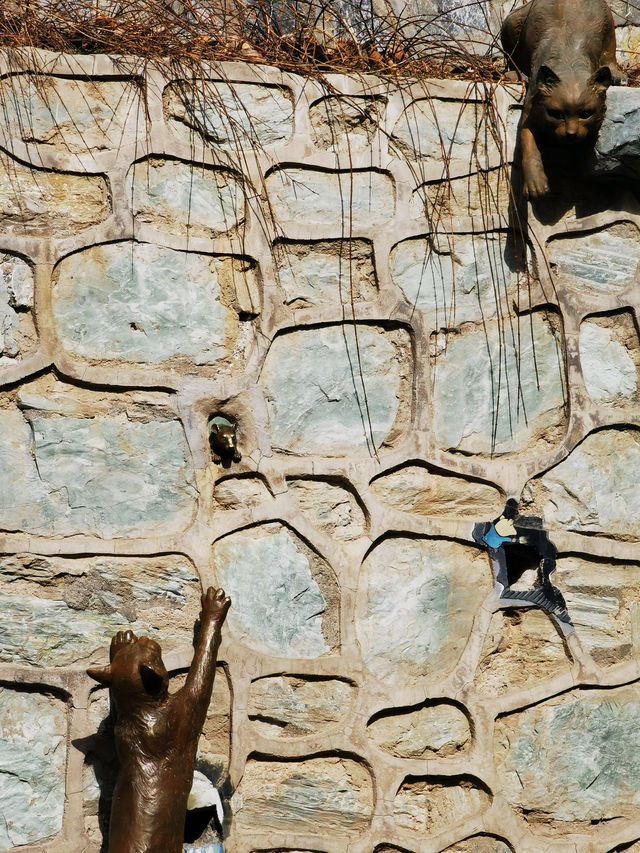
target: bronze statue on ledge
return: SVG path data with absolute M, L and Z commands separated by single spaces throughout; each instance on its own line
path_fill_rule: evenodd
M 507 15 L 501 30 L 502 45 L 511 64 L 528 77 L 528 81 L 520 128 L 520 157 L 523 174 L 523 194 L 534 201 L 546 195 L 550 188 L 539 148 L 544 141 L 556 146 L 572 146 L 593 143 L 604 118 L 607 86 L 626 83 L 626 77 L 617 64 L 615 30 L 612 14 L 604 0 L 533 0 Z
M 112 710 L 119 769 L 112 799 L 108 853 L 181 853 L 187 802 L 192 783 L 198 740 L 204 723 L 212 692 L 221 631 L 230 603 L 223 590 L 210 587 L 202 598 L 200 632 L 191 666 L 183 687 L 176 694 L 168 695 L 168 674 L 161 657 L 161 649 L 157 642 L 145 637 L 137 638 L 130 630 L 117 633 L 111 642 L 109 666 L 88 668 L 89 676 L 110 688 Z

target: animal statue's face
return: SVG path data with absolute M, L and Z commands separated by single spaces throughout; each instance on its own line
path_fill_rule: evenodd
M 230 425 L 230 426 L 213 423 L 211 427 L 210 439 L 212 448 L 224 455 L 231 455 L 235 452 L 236 432 L 236 425 Z
M 161 649 L 157 642 L 145 637 L 137 638 L 133 634 L 129 634 L 126 642 L 116 649 L 110 664 L 105 667 L 93 667 L 87 672 L 96 680 L 112 689 L 117 697 L 125 697 L 129 701 L 142 704 L 156 703 L 166 698 L 168 687 L 168 674 L 161 657 Z
M 571 145 L 585 141 L 595 135 L 600 127 L 605 114 L 606 90 L 611 78 L 609 68 L 603 68 L 587 79 L 572 70 L 563 75 L 558 75 L 546 66 L 542 66 L 536 80 L 537 94 L 535 101 L 535 120 L 540 130 L 560 144 Z

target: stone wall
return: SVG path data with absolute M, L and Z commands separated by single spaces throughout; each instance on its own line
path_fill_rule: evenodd
M 160 638 L 176 685 L 188 664 L 201 586 L 223 585 L 233 599 L 197 767 L 220 788 L 227 807 L 225 852 L 525 853 L 640 850 L 640 679 L 638 325 L 639 203 L 634 189 L 623 131 L 634 120 L 637 92 L 613 90 L 596 158 L 583 178 L 555 169 L 551 199 L 533 209 L 509 204 L 509 167 L 522 92 L 452 81 L 391 86 L 373 78 L 304 79 L 257 66 L 226 64 L 193 81 L 132 60 L 38 54 L 2 58 L 0 166 L 0 371 L 0 596 L 0 849 L 83 853 L 101 848 L 113 768 L 105 693 L 84 674 L 88 663 L 105 662 L 110 635 L 123 626 Z M 541 517 L 560 553 L 555 579 L 576 629 L 566 633 L 541 609 L 503 609 L 496 594 L 488 554 L 472 539 L 473 524 L 498 516 L 507 496 L 519 498 L 521 511 Z M 213 464 L 206 423 L 212 414 L 236 421 L 241 462 Z

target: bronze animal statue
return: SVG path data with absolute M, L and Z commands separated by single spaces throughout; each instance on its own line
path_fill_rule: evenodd
M 604 118 L 607 87 L 627 81 L 617 64 L 614 20 L 605 0 L 534 0 L 507 15 L 501 30 L 502 45 L 511 63 L 528 78 L 528 83 L 520 128 L 520 141 L 524 196 L 534 200 L 547 194 L 549 187 L 538 143 L 547 141 L 557 145 L 570 145 L 593 141 Z
M 228 468 L 232 462 L 239 462 L 242 458 L 237 446 L 236 428 L 236 423 L 221 415 L 214 415 L 209 418 L 208 424 L 209 428 L 209 442 L 212 453 L 214 463 L 218 464 L 222 463 L 223 467 Z
M 168 694 L 168 674 L 161 657 L 161 649 L 158 643 L 145 637 L 138 638 L 129 630 L 117 633 L 111 641 L 109 666 L 88 668 L 89 676 L 110 688 L 116 747 L 119 768 L 111 805 L 108 853 L 181 853 L 188 796 L 191 788 L 198 740 L 204 723 L 212 692 L 221 631 L 230 603 L 223 590 L 210 587 L 202 598 L 199 635 L 192 662 L 184 686 L 174 694 Z

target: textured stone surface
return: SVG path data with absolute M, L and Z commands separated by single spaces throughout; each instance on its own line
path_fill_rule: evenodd
M 638 373 L 640 365 L 640 351 L 637 332 L 632 314 L 626 311 L 603 317 L 588 319 L 581 324 L 579 337 L 580 359 L 585 385 L 590 396 L 596 403 L 612 403 L 637 400 L 638 394 Z
M 32 269 L 26 262 L 12 255 L 0 254 L 0 357 L 14 358 L 27 353 L 34 347 L 36 334 L 31 313 L 34 300 L 34 282 Z
M 0 686 L 0 845 L 4 851 L 23 844 L 30 844 L 56 834 L 61 829 L 65 795 L 64 779 L 66 756 L 66 721 L 63 703 L 53 697 L 35 693 L 23 693 Z
M 504 500 L 498 489 L 490 485 L 466 480 L 459 477 L 436 473 L 423 466 L 408 465 L 375 479 L 371 484 L 370 491 L 379 500 L 395 509 L 423 516 L 459 517 L 464 516 L 477 519 L 497 516 L 504 505 Z
M 133 80 L 88 80 L 28 74 L 19 74 L 4 79 L 0 85 L 0 100 L 3 105 L 3 134 L 26 142 L 51 147 L 61 154 L 74 154 L 95 153 L 119 148 L 126 134 L 135 133 L 137 122 L 140 130 L 144 134 L 144 112 L 140 104 L 138 83 Z
M 269 654 L 293 657 L 312 658 L 331 651 L 339 642 L 338 612 L 339 602 L 336 580 L 330 567 L 289 529 L 278 523 L 260 525 L 227 536 L 214 543 L 213 561 L 219 583 L 232 598 L 233 608 L 228 617 L 228 623 L 234 635 L 249 646 Z
M 532 502 L 545 519 L 545 526 L 552 528 L 561 527 L 572 531 L 624 538 L 636 538 L 640 533 L 640 495 L 637 485 L 640 480 L 640 432 L 631 428 L 623 429 L 607 429 L 589 434 L 564 461 L 537 479 L 530 481 L 523 495 Z
M 130 627 L 138 634 L 162 637 L 162 644 L 165 649 L 188 641 L 199 607 L 200 583 L 194 568 L 186 558 L 174 556 L 151 558 L 100 557 L 69 559 L 28 554 L 0 558 L 0 579 L 3 583 L 2 608 L 7 617 L 0 626 L 0 660 L 46 666 L 66 666 L 87 658 L 95 648 L 106 647 L 115 631 Z
M 242 261 L 184 252 L 144 243 L 123 242 L 94 247 L 64 259 L 58 267 L 52 298 L 54 316 L 58 333 L 65 348 L 86 358 L 99 359 L 121 359 L 134 362 L 157 362 L 183 356 L 199 366 L 228 361 L 240 331 L 237 311 L 241 304 L 236 295 L 236 286 L 244 303 L 250 293 L 257 294 L 254 270 Z
M 368 733 L 378 747 L 396 756 L 403 758 L 423 758 L 453 755 L 470 744 L 471 736 L 469 722 L 465 714 L 455 705 L 443 702 L 423 707 L 413 711 L 379 714 L 368 726 Z
M 571 663 L 561 637 L 548 616 L 542 610 L 528 610 L 501 612 L 493 614 L 483 646 L 475 678 L 475 684 L 478 691 L 488 696 L 495 696 L 533 686 L 542 681 L 561 675 L 569 675 Z M 552 576 L 552 582 L 559 583 L 563 580 L 558 573 Z M 574 616 L 573 609 L 569 604 L 570 616 Z
M 64 535 L 80 532 L 105 537 L 150 533 L 162 524 L 165 531 L 182 529 L 191 521 L 196 499 L 188 451 L 181 425 L 173 420 L 128 421 L 117 418 L 61 416 L 32 412 L 28 420 L 16 409 L 0 410 L 0 481 L 2 485 L 0 504 L 0 527 L 6 530 L 23 530 L 30 533 Z
M 238 177 L 230 170 L 194 165 L 178 160 L 153 157 L 138 162 L 130 169 L 127 177 L 126 194 L 137 222 L 151 225 L 160 231 L 181 235 L 184 231 L 195 237 L 207 237 L 235 230 L 243 224 L 245 203 L 242 187 Z
M 272 496 L 265 483 L 258 477 L 250 476 L 248 477 L 228 477 L 220 479 L 216 484 L 214 490 L 214 498 L 217 504 L 225 509 L 234 510 L 245 508 L 252 508 L 272 499 Z
M 443 853 L 513 853 L 513 848 L 508 844 L 494 836 L 486 835 L 476 835 L 449 847 L 447 847 Z
M 450 338 L 445 350 L 434 359 L 435 386 L 433 400 L 435 439 L 442 448 L 470 453 L 499 453 L 523 450 L 536 444 L 549 443 L 561 440 L 565 423 L 564 350 L 561 331 L 558 327 L 556 314 L 534 312 L 531 317 L 507 318 L 501 323 L 487 323 L 484 329 L 469 328 Z
M 495 746 L 498 771 L 505 796 L 512 806 L 523 813 L 525 819 L 542 830 L 556 824 L 590 830 L 595 822 L 622 816 L 636 816 L 640 800 L 640 732 L 637 722 L 640 711 L 640 693 L 637 687 L 623 687 L 606 691 L 586 690 L 561 696 L 498 720 L 495 732 Z
M 250 760 L 232 800 L 234 819 L 241 831 L 264 829 L 283 833 L 302 832 L 316 834 L 320 831 L 322 836 L 357 835 L 367 827 L 373 810 L 373 794 L 371 777 L 364 767 L 351 759 L 329 756 L 297 761 L 268 761 Z
M 350 98 L 332 96 L 318 100 L 309 107 L 313 141 L 321 149 L 334 151 L 352 156 L 365 150 L 371 145 L 374 136 L 380 127 L 386 105 L 384 97 L 354 97 Z
M 354 696 L 354 687 L 346 681 L 326 678 L 313 679 L 291 676 L 264 677 L 252 683 L 247 709 L 247 713 L 261 735 L 272 737 L 290 737 L 310 735 L 336 724 L 350 712 Z
M 340 228 L 341 221 L 348 227 L 373 227 L 385 224 L 393 217 L 395 210 L 395 193 L 393 180 L 388 173 L 371 170 L 332 173 L 310 168 L 288 167 L 275 170 L 266 176 L 265 183 L 273 215 L 279 224 L 303 222 L 309 225 L 317 224 L 331 229 L 332 237 Z
M 366 523 L 364 513 L 352 492 L 340 486 L 321 480 L 290 479 L 288 483 L 289 492 L 292 493 L 302 512 L 312 524 L 333 538 L 343 541 L 354 540 L 365 533 Z
M 451 170 L 468 173 L 488 168 L 486 129 L 484 125 L 482 104 L 471 101 L 445 101 L 434 99 L 425 99 L 412 102 L 400 117 L 392 132 L 391 143 L 404 156 L 411 160 L 429 160 L 440 163 L 447 159 Z
M 423 314 L 427 331 L 453 327 L 466 322 L 477 322 L 479 318 L 493 316 L 505 308 L 503 301 L 514 296 L 517 286 L 517 275 L 508 259 L 507 240 L 506 235 L 497 233 L 475 237 L 463 235 L 441 239 L 436 250 L 427 239 L 413 238 L 397 244 L 391 253 L 391 272 L 393 280 L 411 306 Z
M 640 262 L 638 251 L 639 232 L 635 226 L 629 224 L 613 225 L 606 229 L 554 239 L 548 244 L 547 255 L 551 269 L 557 274 L 558 286 L 567 287 L 581 294 L 586 286 L 600 293 L 618 293 L 633 282 Z
M 446 540 L 391 537 L 382 541 L 366 558 L 360 572 L 356 618 L 356 632 L 366 666 L 375 676 L 384 681 L 405 683 L 414 679 L 444 677 L 456 664 L 469 636 L 475 612 L 491 588 L 490 569 L 485 555 L 474 549 Z
M 315 329 L 302 329 L 277 337 L 269 350 L 260 379 L 267 400 L 273 449 L 296 453 L 314 453 L 331 456 L 370 451 L 394 437 L 396 422 L 408 417 L 409 383 L 411 368 L 408 334 L 402 330 L 384 331 L 377 327 L 358 325 L 357 339 L 352 326 L 333 325 Z
M 558 580 L 562 580 L 562 586 L 570 613 L 582 645 L 601 666 L 611 665 L 628 659 L 636 654 L 640 639 L 640 566 L 635 563 L 605 563 L 578 557 L 564 557 L 558 561 Z
M 491 798 L 487 791 L 470 779 L 453 777 L 445 783 L 432 783 L 424 779 L 414 779 L 410 778 L 403 782 L 395 798 L 393 806 L 396 825 L 400 828 L 428 834 L 436 834 L 448 828 L 453 820 L 459 821 L 484 811 L 490 804 Z
M 173 130 L 181 137 L 193 144 L 195 132 L 207 146 L 223 147 L 234 150 L 254 146 L 259 148 L 287 142 L 293 131 L 293 108 L 290 90 L 272 86 L 199 79 L 194 81 L 172 83 L 165 89 L 164 96 L 165 113 Z
M 3 228 L 11 233 L 30 235 L 53 231 L 58 237 L 70 235 L 100 222 L 110 214 L 110 205 L 107 185 L 104 178 L 99 176 L 84 176 L 33 169 L 23 165 L 0 151 L 0 220 Z
M 506 227 L 509 223 L 510 184 L 508 178 L 508 174 L 504 168 L 476 172 L 470 175 L 449 180 L 428 182 L 420 186 L 414 191 L 411 202 L 411 209 L 413 217 L 420 220 L 426 213 L 428 221 L 436 230 L 444 232 L 460 230 L 459 221 L 472 217 L 498 216 L 500 227 Z
M 273 250 L 279 283 L 283 291 L 285 304 L 298 308 L 317 306 L 334 306 L 341 303 L 349 305 L 353 296 L 354 301 L 369 301 L 375 298 L 376 286 L 372 246 L 369 242 L 361 240 L 340 241 L 329 240 L 310 243 L 278 242 Z
M 604 121 L 601 127 L 595 147 L 595 155 L 593 167 L 596 174 L 613 174 L 636 178 L 640 175 L 640 147 L 638 141 L 640 137 L 640 92 L 619 87 L 611 87 L 607 93 L 607 108 Z

